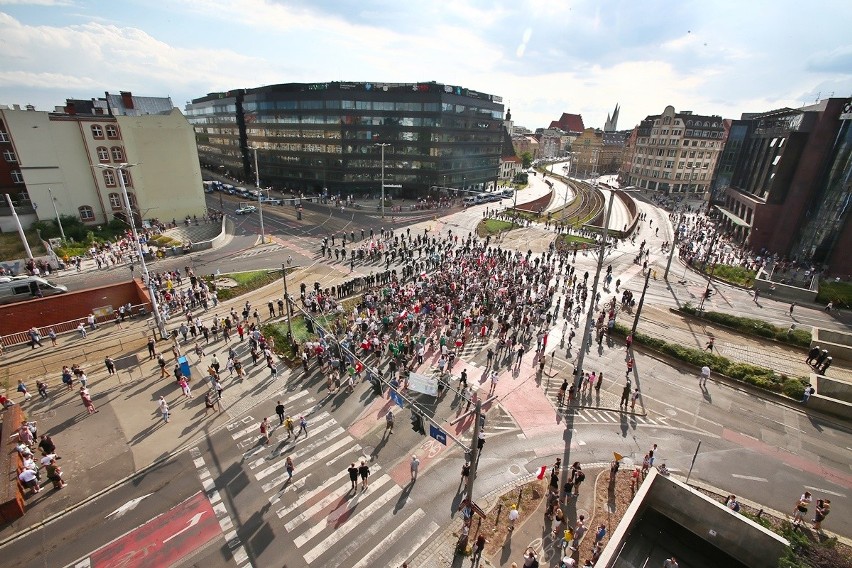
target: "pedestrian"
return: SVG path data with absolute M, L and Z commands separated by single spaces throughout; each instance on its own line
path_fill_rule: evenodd
M 707 344 L 706 344 L 704 349 L 712 353 L 714 348 L 715 338 L 711 336 Z
M 386 421 L 386 428 L 385 432 L 391 434 L 393 433 L 394 419 L 393 411 L 389 409 L 385 417 Z
M 516 504 L 512 504 L 508 515 L 509 523 L 509 530 L 510 532 L 514 530 L 516 522 L 519 517 L 519 512 Z
M 819 374 L 825 376 L 826 372 L 831 365 L 833 360 L 831 356 L 830 356 L 825 359 L 825 361 L 822 366 L 818 371 Z
M 288 476 L 288 483 L 292 478 L 292 477 L 294 470 L 294 465 L 291 455 L 286 458 L 285 464 L 285 468 L 287 472 Z
M 802 398 L 799 402 L 803 404 L 807 404 L 809 399 L 811 395 L 815 393 L 815 388 L 810 384 L 804 389 Z
M 794 317 L 793 316 L 794 309 L 797 304 L 796 302 L 792 302 L 789 308 L 789 313 L 790 317 Z
M 585 473 L 583 472 L 579 461 L 575 461 L 572 465 L 570 474 L 573 484 L 573 495 L 578 497 L 579 493 L 579 488 L 581 484 L 585 481 Z
M 463 487 L 466 483 L 468 479 L 470 474 L 470 470 L 471 466 L 469 462 L 465 462 L 461 470 L 461 476 L 460 483 L 459 487 Z
M 106 356 L 104 360 L 104 363 L 109 375 L 111 375 L 115 374 L 115 365 L 114 361 L 110 356 Z
M 482 532 L 480 532 L 474 544 L 472 549 L 471 560 L 471 565 L 475 567 L 481 559 L 481 556 L 487 540 Z
M 24 400 L 29 400 L 32 396 L 28 391 L 22 379 L 19 379 L 17 387 L 17 391 L 22 394 L 23 394 L 24 398 Z
M 671 557 L 665 560 L 663 564 L 663 568 L 679 568 L 679 565 L 677 561 L 675 556 L 671 556 Z
M 634 360 L 632 356 L 628 356 L 626 363 L 626 378 L 628 378 L 634 366 Z
M 268 418 L 264 417 L 260 424 L 260 431 L 261 437 L 264 441 L 264 444 L 268 445 L 270 442 Z
M 178 384 L 181 389 L 182 393 L 186 398 L 191 399 L 193 398 L 190 386 L 186 378 L 187 377 L 181 377 Z
M 811 494 L 809 491 L 805 491 L 798 500 L 792 514 L 794 526 L 801 526 L 808 511 L 808 507 L 812 500 Z
M 147 345 L 149 357 L 149 361 L 154 359 L 156 355 L 155 342 L 155 337 L 151 336 L 147 341 Z
M 740 505 L 737 500 L 735 495 L 731 494 L 726 498 L 725 505 L 730 509 L 735 512 L 740 512 Z
M 157 353 L 157 362 L 161 370 L 161 374 L 160 378 L 170 377 L 171 375 L 166 367 L 166 361 L 162 353 Z
M 631 393 L 631 384 L 629 379 L 623 389 L 620 401 L 620 408 L 624 408 L 626 410 L 630 399 Z
M 598 396 L 602 386 L 603 376 L 603 372 L 600 372 L 597 377 L 597 379 L 595 385 L 596 396 Z
M 279 399 L 275 408 L 275 411 L 279 418 L 279 425 L 283 425 L 285 417 L 285 410 L 284 406 Z
M 217 377 L 214 384 L 214 388 L 217 394 L 217 402 L 220 406 L 220 411 L 221 409 L 221 404 L 222 396 L 224 388 L 223 387 L 219 381 Z
M 358 469 L 353 461 L 348 469 L 348 472 L 351 484 L 351 490 L 357 490 L 357 482 L 359 473 L 359 469 Z
M 828 499 L 818 499 L 815 512 L 815 517 L 813 520 L 813 526 L 812 524 L 814 530 L 821 531 L 821 524 L 823 520 L 827 517 L 830 512 L 830 505 L 831 501 Z
M 308 424 L 304 416 L 300 416 L 299 423 L 299 431 L 297 435 L 302 433 L 304 431 L 306 438 L 308 434 L 307 427 Z
M 820 354 L 820 346 L 816 345 L 808 351 L 808 356 L 805 363 L 810 364 L 818 358 Z
M 158 403 L 158 407 L 160 412 L 161 412 L 162 418 L 165 423 L 169 423 L 169 406 L 167 402 L 164 398 L 164 396 L 160 396 Z
M 57 344 L 57 335 L 53 327 L 48 328 L 48 336 L 51 341 L 52 346 L 55 347 Z
M 606 527 L 604 524 L 600 524 L 595 533 L 594 539 L 594 543 L 597 544 L 603 540 L 607 533 Z
M 640 397 L 640 392 L 638 387 L 636 387 L 632 395 L 630 407 L 631 408 L 631 412 L 635 412 L 635 406 L 637 401 Z
M 705 364 L 706 365 L 702 366 L 699 378 L 699 383 L 700 387 L 706 387 L 707 380 L 710 378 L 710 370 L 709 366 Z
M 491 384 L 489 392 L 489 396 L 491 396 L 495 393 L 497 385 L 499 378 L 498 372 L 496 370 L 491 372 L 490 378 Z
M 62 478 L 63 473 L 56 460 L 57 459 L 55 455 L 47 455 L 42 460 L 42 464 L 44 465 L 47 479 L 51 481 L 54 489 L 63 489 L 67 484 Z
M 289 415 L 285 418 L 284 422 L 284 426 L 287 430 L 288 434 L 287 438 L 289 439 L 292 436 L 294 436 L 294 424 L 292 419 Z
M 93 404 L 92 399 L 89 392 L 87 388 L 81 386 L 79 394 L 88 414 L 93 414 L 99 411 L 95 409 Z
M 411 479 L 412 482 L 416 481 L 418 473 L 420 462 L 416 455 L 412 455 L 410 463 L 410 467 Z
M 364 460 L 362 460 L 358 469 L 358 472 L 361 479 L 362 487 L 362 491 L 368 487 L 368 478 L 370 473 L 369 468 L 366 464 Z
M 585 525 L 585 516 L 581 514 L 578 519 L 575 525 L 574 532 L 574 537 L 572 545 L 572 549 L 576 551 L 579 547 L 579 543 L 587 531 L 587 527 Z
M 218 401 L 214 399 L 214 395 L 209 390 L 205 395 L 205 416 L 210 409 L 214 409 Z M 219 409 L 221 413 L 221 406 L 220 404 Z

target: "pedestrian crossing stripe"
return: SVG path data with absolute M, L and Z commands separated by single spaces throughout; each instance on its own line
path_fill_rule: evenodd
M 328 537 L 302 556 L 309 565 L 332 546 L 337 543 L 357 527 L 362 526 L 365 520 L 372 515 L 382 507 L 402 493 L 402 489 L 394 483 L 391 488 L 386 491 L 368 505 L 353 516 L 347 519 L 345 523 L 336 527 Z M 300 548 L 308 541 L 304 541 L 301 545 L 297 542 L 297 547 Z
M 334 558 L 324 564 L 331 566 L 340 566 L 345 565 L 345 561 L 353 556 L 362 544 L 361 540 L 366 540 L 377 534 L 389 523 L 394 523 L 394 518 L 398 512 L 393 510 L 389 510 L 378 520 L 365 525 L 359 533 L 359 538 L 346 546 L 341 553 L 338 553 Z M 402 527 L 406 531 L 413 526 L 426 515 L 421 509 L 417 509 L 411 515 L 405 515 L 402 523 L 397 527 L 381 541 L 383 548 L 373 548 L 368 556 L 373 555 L 377 556 L 393 542 L 390 539 L 391 535 Z M 395 567 L 400 563 L 392 563 L 387 565 Z M 365 565 L 372 565 L 372 561 L 371 563 Z
M 306 460 L 298 467 L 308 467 L 316 461 L 322 459 L 348 445 L 353 441 L 348 437 L 340 440 L 317 454 L 314 459 Z M 263 485 L 263 491 L 268 492 L 276 486 L 286 481 L 286 469 L 284 472 Z M 298 462 L 299 457 L 309 450 L 307 449 L 298 456 L 293 453 L 294 459 Z M 360 446 L 355 445 L 356 452 L 361 450 Z
M 286 523 L 284 527 L 287 532 L 292 532 L 294 528 L 307 521 L 333 504 L 352 491 L 351 486 L 342 485 L 325 497 Z M 391 479 L 388 475 L 380 475 L 368 489 L 375 489 L 382 486 Z M 359 502 L 361 498 L 366 496 L 366 491 L 359 490 L 356 485 L 357 494 L 347 505 L 355 506 Z M 279 518 L 283 518 L 282 513 L 283 509 L 278 512 Z M 321 524 L 314 525 L 314 529 Z
M 418 509 L 408 516 L 387 535 L 380 543 L 384 546 L 374 548 L 351 568 L 365 568 L 374 566 L 379 556 L 383 553 L 385 549 L 391 548 L 398 540 L 425 517 L 425 513 L 420 509 Z M 430 521 L 428 530 L 420 532 L 421 537 L 425 534 L 427 539 L 438 529 L 438 525 L 432 521 Z M 419 542 L 405 553 L 403 558 L 407 558 L 423 544 Z M 373 523 L 369 526 L 378 530 L 382 526 L 378 523 Z M 399 566 L 403 560 L 388 564 L 388 566 Z M 329 563 L 329 565 L 334 565 L 334 563 Z
M 248 463 L 249 469 L 255 469 L 281 457 L 286 457 L 283 453 L 294 449 L 299 441 L 312 440 L 312 437 L 302 437 L 301 439 L 292 437 L 288 438 L 282 437 L 278 443 L 284 446 L 277 448 L 267 456 L 255 459 Z M 336 426 L 336 422 L 331 419 L 323 421 L 328 416 L 326 412 L 326 416 L 321 418 L 317 426 L 311 429 L 311 434 L 317 434 L 332 426 Z M 269 446 L 263 444 L 259 446 L 260 452 L 256 448 L 250 452 L 246 452 L 244 459 L 251 457 L 269 448 Z M 274 444 L 274 439 L 272 435 L 278 430 L 287 431 L 282 425 L 272 430 L 270 436 Z M 339 426 L 334 430 L 338 431 L 336 435 L 344 431 Z M 247 455 L 251 452 L 251 456 Z M 314 440 L 317 437 L 313 436 Z
M 259 424 L 251 417 L 247 417 L 247 418 L 228 426 L 228 430 L 232 430 L 232 425 L 234 429 L 240 426 L 245 426 L 246 423 L 251 423 L 251 426 L 244 427 L 236 431 L 231 433 L 233 439 L 237 440 L 242 437 L 252 433 L 257 433 L 259 430 Z M 287 404 L 290 404 L 308 394 L 308 391 L 302 390 L 287 399 Z M 315 401 L 315 398 L 309 396 L 303 403 L 310 403 Z
M 397 566 L 401 565 L 403 561 L 412 556 L 419 548 L 425 544 L 440 527 L 434 521 L 430 521 L 427 526 L 427 530 L 421 530 L 416 538 L 407 551 L 399 554 L 387 565 L 389 566 Z
M 339 481 L 341 479 L 348 478 L 348 470 L 342 470 L 336 475 L 324 484 L 304 494 L 300 495 L 296 501 L 278 510 L 277 514 L 279 518 L 284 518 L 290 513 L 299 508 Z M 320 506 L 316 503 L 309 508 L 301 513 L 300 516 L 305 515 L 306 519 L 321 510 L 334 500 L 351 491 L 351 483 L 349 488 L 338 488 L 335 492 L 340 492 L 334 497 L 327 496 L 323 501 L 329 499 L 325 505 Z M 371 465 L 371 475 L 381 470 L 381 466 L 377 464 Z
M 345 432 L 341 427 L 337 427 L 327 435 L 320 438 L 311 438 L 312 443 L 299 447 L 299 449 L 287 455 L 281 454 L 279 462 L 260 470 L 255 473 L 256 480 L 261 481 L 267 477 L 283 468 L 282 462 L 288 457 L 296 460 L 317 450 L 323 448 L 316 456 L 322 455 L 324 457 L 328 454 L 329 448 L 334 448 L 334 451 L 347 444 L 352 443 L 352 438 L 347 435 L 330 446 L 323 446 L 341 434 Z
M 325 519 L 311 525 L 309 529 L 294 539 L 294 543 L 298 549 L 302 547 L 329 527 L 336 532 L 342 531 L 344 527 L 353 527 L 357 517 L 362 518 L 365 512 L 371 512 L 378 509 L 384 503 L 383 499 L 388 495 L 395 495 L 401 492 L 399 486 L 392 483 L 386 491 L 381 492 L 379 499 L 375 500 L 366 508 L 359 511 L 354 517 L 348 516 L 358 505 L 370 495 L 374 493 L 392 479 L 387 475 L 382 475 L 375 479 L 367 490 L 358 490 L 353 498 L 340 504 L 332 505 L 333 509 L 329 513 Z M 298 524 L 290 527 L 291 531 Z

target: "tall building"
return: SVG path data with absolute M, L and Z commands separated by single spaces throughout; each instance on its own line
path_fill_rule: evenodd
M 617 103 L 611 116 L 608 113 L 604 128 L 604 132 L 617 132 L 617 124 L 620 111 L 620 107 Z
M 186 114 L 195 129 L 200 159 L 205 166 L 219 169 L 242 179 L 255 181 L 253 148 L 257 148 L 257 158 L 261 184 L 290 190 L 347 194 L 377 192 L 381 185 L 382 160 L 380 144 L 384 144 L 385 184 L 400 186 L 399 194 L 420 196 L 434 186 L 483 189 L 495 186 L 499 173 L 504 124 L 502 98 L 469 89 L 432 82 L 407 84 L 330 82 L 309 84 L 293 83 L 215 93 L 194 100 L 186 106 Z
M 179 110 L 173 107 L 169 98 L 135 96 L 128 92 L 113 96 L 107 93 L 104 99 L 70 100 L 53 112 L 37 111 L 33 108 L 0 108 L 0 140 L 9 140 L 1 146 L 12 146 L 3 153 L 17 165 L 12 174 L 24 224 L 28 225 L 37 220 L 55 219 L 54 204 L 60 215 L 75 216 L 85 223 L 94 226 L 125 215 L 120 186 L 116 171 L 97 167 L 101 165 L 135 164 L 122 174 L 133 210 L 143 219 L 155 218 L 169 220 L 187 215 L 205 215 L 206 207 L 193 130 Z M 14 224 L 9 211 L 4 209 L 0 211 L 0 229 L 13 230 Z
M 732 123 L 724 159 L 735 161 L 729 184 L 724 188 L 724 225 L 736 239 L 755 251 L 765 251 L 827 267 L 833 274 L 852 274 L 852 255 L 847 254 L 852 242 L 852 228 L 848 222 L 849 207 L 852 200 L 852 100 L 833 98 L 799 109 L 784 108 L 760 114 L 750 115 Z
M 676 113 L 674 107 L 667 106 L 661 115 L 648 116 L 636 128 L 636 142 L 631 148 L 629 171 L 622 171 L 621 176 L 627 184 L 651 191 L 664 193 L 703 194 L 709 191 L 717 160 L 722 148 L 725 130 L 721 116 L 694 115 L 690 110 Z

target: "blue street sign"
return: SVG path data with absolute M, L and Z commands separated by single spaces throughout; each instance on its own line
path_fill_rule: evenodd
M 400 407 L 404 407 L 404 401 L 399 393 L 398 393 L 393 389 L 389 389 L 389 395 L 392 400 Z
M 431 437 L 432 437 L 445 446 L 447 443 L 447 436 L 445 432 L 439 428 L 432 424 L 430 424 L 429 433 Z

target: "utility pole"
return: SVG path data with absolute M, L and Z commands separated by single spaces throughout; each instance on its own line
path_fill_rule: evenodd
M 474 481 L 476 474 L 478 463 L 479 451 L 478 446 L 478 442 L 480 430 L 481 414 L 481 409 L 482 403 L 478 399 L 474 413 L 475 417 L 474 424 L 473 435 L 471 443 L 471 454 L 470 473 L 468 476 L 466 487 L 466 497 L 469 504 L 473 504 L 473 497 Z M 472 506 L 471 513 L 472 515 Z
M 293 343 L 293 339 L 291 323 L 291 311 L 290 300 L 287 287 L 287 281 L 286 264 L 282 262 L 282 272 L 284 291 L 284 297 L 286 308 L 287 322 L 288 334 L 288 338 L 290 342 L 292 348 Z
M 18 232 L 26 252 L 28 260 L 34 258 L 28 243 L 26 239 L 26 236 L 19 219 L 14 206 L 11 199 L 10 194 L 5 194 L 7 202 L 12 213 L 14 219 L 17 226 Z
M 385 147 L 389 146 L 389 143 L 376 143 L 375 145 L 381 147 L 381 218 L 384 219 L 385 217 L 385 151 Z
M 668 281 L 668 276 L 670 268 L 672 262 L 675 249 L 679 244 L 681 231 L 683 224 L 683 216 L 681 219 L 675 232 L 671 246 L 669 256 L 667 262 L 666 268 L 664 274 L 664 280 Z
M 258 147 L 253 147 L 251 148 L 254 152 L 254 160 L 256 183 L 256 188 L 258 192 L 258 201 L 259 219 L 261 235 L 261 244 L 265 244 L 265 236 L 263 220 L 262 193 L 260 189 L 259 179 L 258 160 L 257 153 Z
M 637 309 L 632 327 L 631 334 L 635 339 L 635 335 L 644 301 L 646 292 L 648 288 L 649 283 L 649 279 L 651 272 L 651 268 L 649 265 L 647 272 L 643 289 Z
M 58 211 L 56 204 L 56 199 L 53 197 L 51 188 L 49 186 L 48 190 L 54 210 L 57 222 L 61 235 L 63 243 L 66 243 L 66 238 Z
M 593 283 L 593 287 L 589 296 L 590 302 L 589 308 L 584 327 L 582 340 L 577 361 L 575 381 L 575 386 L 580 387 L 583 376 L 582 373 L 583 363 L 587 344 L 591 333 L 590 324 L 594 317 L 595 310 L 596 296 L 607 244 L 608 232 L 608 226 L 615 197 L 615 192 L 610 192 L 610 200 L 604 220 L 602 233 L 602 237 L 598 264 Z

